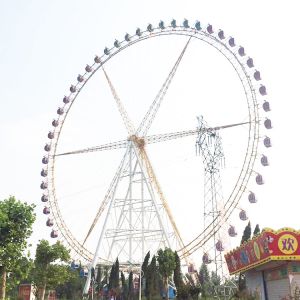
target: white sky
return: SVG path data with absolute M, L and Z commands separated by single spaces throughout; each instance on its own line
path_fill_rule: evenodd
M 255 65 L 261 72 L 272 110 L 270 116 L 274 128 L 270 134 L 274 147 L 266 152 L 271 162 L 270 169 L 263 172 L 266 184 L 259 191 L 259 201 L 249 216 L 253 225 L 259 223 L 261 227 L 271 227 L 275 229 L 286 226 L 299 228 L 299 204 L 298 194 L 300 162 L 298 152 L 298 122 L 299 98 L 298 81 L 300 44 L 298 40 L 300 24 L 297 1 L 285 1 L 284 5 L 279 1 L 176 1 L 172 0 L 143 2 L 139 1 L 39 1 L 0 1 L 0 83 L 1 122 L 0 131 L 0 199 L 14 195 L 20 200 L 37 204 L 37 221 L 35 225 L 34 241 L 49 237 L 49 230 L 44 224 L 46 219 L 42 212 L 40 181 L 41 159 L 44 153 L 43 149 L 52 120 L 64 94 L 68 92 L 70 84 L 76 82 L 77 74 L 82 73 L 84 66 L 92 61 L 95 54 L 102 53 L 105 46 L 112 45 L 115 38 L 122 39 L 126 32 L 133 33 L 137 27 L 145 28 L 150 23 L 157 24 L 161 19 L 168 23 L 174 18 L 181 23 L 185 17 L 192 23 L 199 19 L 203 24 L 210 23 L 216 28 L 221 28 L 229 35 L 234 36 L 237 42 L 245 47 L 247 53 L 254 59 Z M 114 83 L 122 89 L 122 83 L 115 72 Z M 155 89 L 150 91 L 153 97 L 158 90 Z M 187 209 L 193 209 L 193 204 L 187 204 Z M 241 223 L 236 226 L 241 229 L 246 225 Z M 184 164 L 179 172 L 186 172 Z M 237 111 L 232 107 L 233 114 L 238 115 Z M 99 144 L 95 138 L 95 143 L 90 146 Z M 178 216 L 178 222 L 184 223 Z M 160 73 L 159 65 L 156 72 Z M 201 113 L 196 111 L 195 116 Z

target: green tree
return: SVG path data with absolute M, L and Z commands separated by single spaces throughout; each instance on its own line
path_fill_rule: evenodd
M 215 295 L 221 296 L 222 295 L 223 287 L 221 287 L 221 277 L 214 271 L 212 271 L 211 274 L 211 287 L 212 285 L 211 293 Z
M 212 271 L 211 274 L 211 283 L 215 286 L 219 286 L 221 283 L 221 279 L 220 277 L 216 272 Z
M 70 268 L 67 268 L 68 276 L 68 280 L 65 282 L 56 286 L 55 291 L 56 289 L 56 294 L 59 299 L 81 299 L 82 297 L 83 287 L 85 283 L 85 278 L 80 277 L 80 268 L 74 270 Z
M 198 296 L 201 291 L 202 287 L 199 283 L 200 283 L 200 279 L 198 283 L 198 280 L 192 275 L 196 275 L 194 273 L 187 273 L 186 272 L 185 277 L 187 280 L 187 281 L 184 285 L 184 282 L 177 291 L 178 299 L 198 299 Z M 196 274 L 198 275 L 198 279 L 200 278 L 199 274 Z
M 114 265 L 113 282 L 113 294 L 118 298 L 121 292 L 120 287 L 120 275 L 119 262 L 117 257 L 115 264 Z
M 201 286 L 202 297 L 206 297 L 211 294 L 211 281 L 209 272 L 207 266 L 207 264 L 203 263 L 202 264 L 199 271 L 199 279 Z
M 119 282 L 120 278 L 120 275 L 119 262 L 117 257 L 115 264 L 114 282 L 114 288 L 119 288 L 120 286 Z
M 128 295 L 127 299 L 132 300 L 133 300 L 134 293 L 133 278 L 133 274 L 132 270 L 129 274 L 128 283 Z
M 175 256 L 173 251 L 169 248 L 165 248 L 164 250 L 160 249 L 158 251 L 157 259 L 159 267 L 159 272 L 161 275 L 163 280 L 163 284 L 164 290 L 166 297 L 167 300 L 168 298 L 168 282 L 169 278 L 173 273 L 176 266 Z
M 0 201 L 0 276 L 1 280 L 0 289 L 0 300 L 5 299 L 7 273 L 14 271 L 21 257 L 23 257 L 23 253 L 27 246 L 27 240 L 30 236 L 32 232 L 32 225 L 35 220 L 34 205 L 30 205 L 25 202 L 25 204 L 17 200 L 12 196 L 8 197 L 10 198 Z
M 183 284 L 183 286 L 182 284 L 178 290 L 177 288 L 177 299 L 180 299 L 185 300 L 189 299 L 190 295 L 190 285 L 188 284 Z
M 123 299 L 127 300 L 128 298 L 128 286 L 126 282 L 125 276 L 123 272 L 121 272 L 121 277 L 122 291 Z
M 95 280 L 95 290 L 97 295 L 99 295 L 100 290 L 103 288 L 103 271 L 101 265 L 97 265 L 96 270 L 97 270 L 97 274 Z
M 149 263 L 150 256 L 150 252 L 149 250 L 145 257 L 142 265 L 142 270 L 144 273 L 145 274 L 146 274 Z
M 141 286 L 142 292 L 141 290 L 142 296 L 147 293 L 145 286 L 145 282 L 147 281 L 147 275 L 149 267 L 150 251 L 148 251 L 141 266 L 141 274 L 138 276 L 142 276 L 141 281 Z
M 189 291 L 189 293 L 192 299 L 196 299 L 197 300 L 198 298 L 198 296 L 201 291 L 201 290 L 200 286 L 196 285 L 191 285 Z
M 246 227 L 245 227 L 241 241 L 241 245 L 246 242 L 250 240 L 251 238 L 251 225 L 250 221 L 249 221 Z M 245 290 L 246 286 L 245 274 L 241 273 L 239 275 L 238 283 L 239 291 L 241 291 Z
M 260 234 L 261 231 L 260 230 L 259 224 L 256 224 L 253 234 L 253 236 L 255 236 L 259 234 Z
M 13 271 L 9 272 L 9 276 L 7 280 L 6 291 L 7 298 L 16 298 L 18 293 L 18 287 L 20 283 L 31 283 L 30 277 L 30 273 L 33 267 L 33 260 L 29 258 L 30 254 L 30 253 L 27 254 L 29 255 L 20 257 L 18 261 L 16 261 L 16 263 L 13 269 Z
M 175 260 L 174 278 L 174 284 L 175 284 L 177 291 L 183 285 L 183 281 L 181 269 L 181 264 L 180 259 L 176 251 L 174 252 Z
M 51 289 L 57 285 L 62 284 L 68 281 L 70 277 L 69 267 L 65 265 L 61 265 L 61 263 L 69 261 L 70 257 L 69 252 L 59 241 L 52 245 L 51 246 L 47 240 L 41 240 L 37 246 L 35 259 L 34 264 L 33 277 L 33 281 L 38 290 L 38 299 L 44 300 L 46 290 L 47 286 Z
M 110 273 L 108 287 L 110 291 L 110 293 L 114 295 L 118 295 L 120 293 L 119 278 L 119 263 L 118 258 L 117 258 L 115 263 L 112 266 Z
M 160 290 L 159 289 L 159 274 L 157 264 L 156 256 L 154 254 L 145 274 L 146 284 L 145 292 L 147 299 L 152 300 L 155 296 L 155 295 L 159 294 Z
M 109 290 L 111 290 L 113 288 L 114 284 L 114 278 L 115 268 L 115 264 L 113 264 L 111 268 L 109 277 L 108 286 Z
M 241 241 L 241 245 L 245 242 L 246 242 L 251 239 L 251 225 L 250 221 L 249 221 L 246 227 L 245 227 Z

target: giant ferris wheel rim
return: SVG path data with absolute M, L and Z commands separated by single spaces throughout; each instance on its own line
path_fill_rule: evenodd
M 182 252 L 182 256 L 186 256 L 197 247 L 196 251 L 212 234 L 216 228 L 220 228 L 233 212 L 240 200 L 251 176 L 257 153 L 259 133 L 259 119 L 258 104 L 255 90 L 253 85 L 245 63 L 240 60 L 236 52 L 238 47 L 231 47 L 225 43 L 226 39 L 218 38 L 215 33 L 210 33 L 206 30 L 196 28 L 196 23 L 194 28 L 183 26 L 165 26 L 164 30 L 160 26 L 148 28 L 144 31 L 140 31 L 140 35 L 136 33 L 130 36 L 126 35 L 122 42 L 115 41 L 114 46 L 109 49 L 106 48 L 108 54 L 104 54 L 98 57 L 98 63 L 95 58 L 94 62 L 86 72 L 82 75 L 83 81 L 78 81 L 73 87 L 73 91 L 67 96 L 69 101 L 62 106 L 63 112 L 57 119 L 59 125 L 53 129 L 54 137 L 50 143 L 51 149 L 48 154 L 49 163 L 47 165 L 47 170 L 50 171 L 47 180 L 49 184 L 48 192 L 50 208 L 54 217 L 56 225 L 61 233 L 64 240 L 71 249 L 80 256 L 87 261 L 91 260 L 93 254 L 76 239 L 65 223 L 59 207 L 59 203 L 56 194 L 54 180 L 55 159 L 57 147 L 64 123 L 73 104 L 80 93 L 90 79 L 103 65 L 120 52 L 129 47 L 137 43 L 154 37 L 175 35 L 188 36 L 205 42 L 216 49 L 228 60 L 235 70 L 243 86 L 247 101 L 249 117 L 249 128 L 247 149 L 239 177 L 229 197 L 225 203 L 225 218 L 213 226 L 209 226 L 204 230 L 192 241 L 184 247 L 192 246 L 191 250 L 178 249 Z M 198 241 L 196 245 L 192 244 L 196 241 Z M 250 89 L 250 95 L 247 94 Z

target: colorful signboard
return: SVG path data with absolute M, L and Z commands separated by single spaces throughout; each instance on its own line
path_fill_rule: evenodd
M 277 231 L 268 228 L 263 230 L 261 234 L 258 235 L 251 240 L 245 243 L 241 246 L 231 251 L 225 255 L 226 261 L 230 274 L 234 274 L 243 271 L 254 268 L 269 261 L 282 260 L 300 260 L 300 232 L 290 228 L 283 228 Z

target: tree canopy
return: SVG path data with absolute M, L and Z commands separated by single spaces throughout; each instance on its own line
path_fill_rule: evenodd
M 246 227 L 245 227 L 241 241 L 241 245 L 245 242 L 246 242 L 251 239 L 251 225 L 250 221 L 249 221 Z
M 30 205 L 25 202 L 24 203 L 16 199 L 12 196 L 8 197 L 10 198 L 0 201 L 0 276 L 2 279 L 0 289 L 0 299 L 5 299 L 6 281 L 6 273 L 12 271 L 20 260 L 20 258 L 24 256 L 23 253 L 27 246 L 27 240 L 30 236 L 32 232 L 32 226 L 36 217 L 34 211 L 35 206 L 32 204 Z
M 46 286 L 52 288 L 67 281 L 70 276 L 69 270 L 69 266 L 60 264 L 57 263 L 68 262 L 70 258 L 69 252 L 59 241 L 52 245 L 51 246 L 47 240 L 41 240 L 37 246 L 35 259 L 34 262 L 33 279 L 34 283 L 38 289 L 38 298 L 43 300 L 45 296 Z
M 159 250 L 157 254 L 157 259 L 159 267 L 159 271 L 162 276 L 167 278 L 171 276 L 176 266 L 175 255 L 173 251 L 169 248 L 165 248 L 164 250 L 160 249 Z
M 255 228 L 253 232 L 253 236 L 260 234 L 261 231 L 260 230 L 259 224 L 256 224 Z
M 153 299 L 158 292 L 159 290 L 159 275 L 157 263 L 156 256 L 154 255 L 151 260 L 150 264 L 148 266 L 144 275 L 145 281 L 146 281 L 145 288 L 145 294 L 148 300 L 149 298 L 149 300 Z
M 175 260 L 174 278 L 174 283 L 178 291 L 178 289 L 180 289 L 183 284 L 184 284 L 183 279 L 181 268 L 181 264 L 180 259 L 176 251 L 174 252 Z
M 206 264 L 204 263 L 202 263 L 202 264 L 199 271 L 199 279 L 202 289 L 202 296 L 205 297 L 211 293 L 212 286 L 211 283 L 210 273 L 209 272 Z
M 164 250 L 160 249 L 159 249 L 157 257 L 159 273 L 160 273 L 163 279 L 164 291 L 165 291 L 166 299 L 168 299 L 168 280 L 169 278 L 173 273 L 176 266 L 175 254 L 174 253 L 170 248 L 165 248 Z

